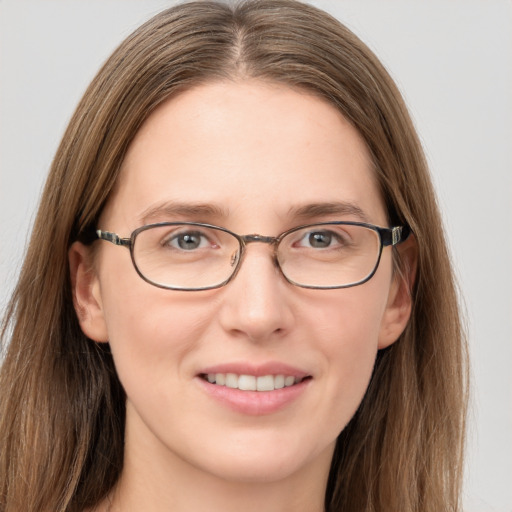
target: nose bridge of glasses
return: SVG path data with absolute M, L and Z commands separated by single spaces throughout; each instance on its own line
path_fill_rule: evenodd
M 273 264 L 279 267 L 279 264 L 277 258 L 277 250 L 280 239 L 276 237 L 260 235 L 258 234 L 251 234 L 247 235 L 239 236 L 239 240 L 241 241 L 241 250 L 240 259 L 243 259 L 245 256 L 245 249 L 248 244 L 255 243 L 260 243 L 267 244 L 271 246 L 273 251 Z
M 247 235 L 241 236 L 241 238 L 244 242 L 246 244 L 257 242 L 273 245 L 275 245 L 278 241 L 279 240 L 275 237 L 259 235 L 260 234 L 251 234 Z

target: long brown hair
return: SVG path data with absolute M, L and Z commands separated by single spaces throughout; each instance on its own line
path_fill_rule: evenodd
M 465 342 L 459 314 L 457 295 L 437 204 L 422 149 L 398 89 L 374 55 L 358 38 L 336 20 L 316 8 L 291 0 L 252 0 L 232 6 L 208 1 L 186 3 L 165 11 L 151 19 L 123 42 L 93 80 L 72 118 L 55 157 L 42 197 L 24 264 L 2 328 L 6 352 L 0 378 L 0 511 L 79 511 L 98 504 L 115 485 L 123 466 L 124 392 L 118 380 L 109 350 L 85 337 L 79 327 L 72 300 L 67 254 L 71 242 L 85 237 L 94 226 L 115 183 L 127 148 L 143 122 L 160 103 L 182 90 L 210 80 L 250 78 L 275 81 L 308 90 L 330 101 L 358 130 L 367 143 L 391 222 L 408 224 L 414 233 L 418 251 L 417 278 L 412 292 L 413 308 L 410 322 L 398 342 L 379 353 L 369 389 L 357 413 L 339 436 L 326 493 L 326 511 L 457 511 L 461 479 L 466 395 Z

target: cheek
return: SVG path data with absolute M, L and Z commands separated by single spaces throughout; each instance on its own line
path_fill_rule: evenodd
M 309 315 L 309 323 L 317 333 L 319 341 L 323 347 L 323 353 L 335 355 L 345 358 L 355 358 L 369 351 L 374 352 L 377 348 L 379 334 L 386 307 L 390 280 L 385 273 L 382 277 L 378 274 L 371 280 L 362 285 L 350 288 L 325 292 L 315 297 L 304 309 L 305 313 Z
M 207 307 L 197 304 L 197 298 L 183 292 L 171 292 L 149 285 L 136 276 L 138 280 L 115 287 L 108 284 L 104 287 L 103 306 L 109 337 L 109 341 L 119 377 L 129 396 L 136 389 L 153 389 L 173 375 L 177 376 L 184 371 L 182 363 L 189 353 L 195 350 L 211 322 L 211 316 Z
M 387 301 L 387 295 L 382 291 L 387 289 L 376 279 L 358 287 L 337 291 L 315 309 L 314 320 L 316 324 L 316 343 L 322 358 L 322 366 L 325 377 L 325 386 L 324 399 L 321 407 L 332 411 L 333 429 L 337 429 L 337 434 L 348 423 L 359 405 L 367 389 L 372 373 L 378 349 L 379 333 Z

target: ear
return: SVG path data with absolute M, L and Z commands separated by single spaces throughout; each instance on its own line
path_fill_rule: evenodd
M 108 337 L 107 328 L 103 312 L 101 297 L 99 280 L 93 264 L 93 256 L 91 248 L 79 242 L 74 242 L 68 252 L 72 290 L 73 302 L 76 313 L 82 330 L 87 337 L 98 342 L 108 342 Z
M 388 347 L 397 340 L 404 330 L 409 320 L 412 309 L 412 291 L 415 281 L 417 266 L 417 246 L 415 237 L 412 233 L 404 242 L 397 246 L 399 264 L 394 273 L 393 281 L 391 285 L 385 312 L 382 321 L 379 335 L 378 348 L 381 349 Z

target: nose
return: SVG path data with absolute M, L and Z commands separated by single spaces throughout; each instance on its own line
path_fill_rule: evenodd
M 233 335 L 253 341 L 262 341 L 278 338 L 290 331 L 294 322 L 294 317 L 292 304 L 293 286 L 286 281 L 274 262 L 271 249 L 267 244 L 251 244 L 246 249 L 241 266 L 237 274 L 233 279 L 223 290 L 223 302 L 218 316 L 223 329 Z

